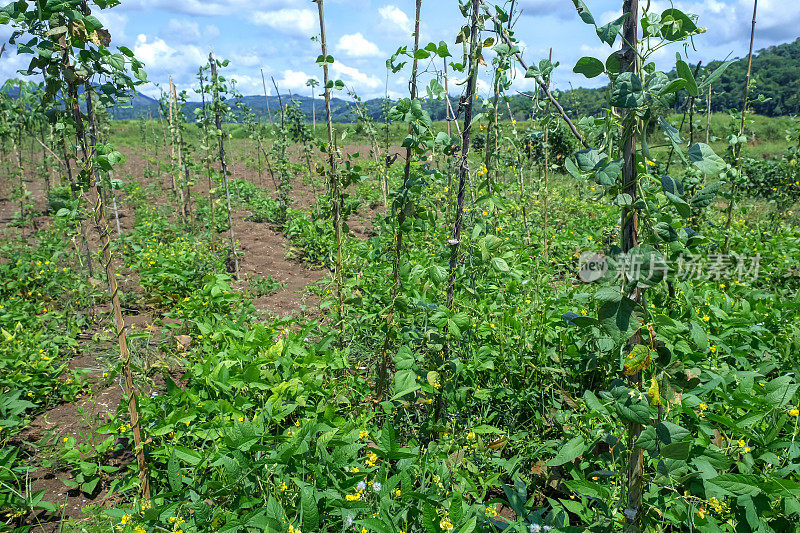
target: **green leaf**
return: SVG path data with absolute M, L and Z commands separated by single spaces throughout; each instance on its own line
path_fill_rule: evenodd
M 660 452 L 661 457 L 669 459 L 684 461 L 688 459 L 691 447 L 691 443 L 688 441 L 683 441 L 681 442 L 677 442 L 661 447 Z
M 572 439 L 559 448 L 557 455 L 546 462 L 547 466 L 559 466 L 572 461 L 587 451 L 589 447 L 582 436 L 579 436 Z
M 644 102 L 644 95 L 641 82 L 638 76 L 631 72 L 624 72 L 618 76 L 613 86 L 611 97 L 611 104 L 616 107 L 623 108 L 635 108 L 641 106 Z
M 679 78 L 672 80 L 659 91 L 659 95 L 662 96 L 668 94 L 675 93 L 682 89 L 686 88 L 687 84 L 686 80 L 682 78 Z M 663 120 L 663 117 L 659 117 L 659 121 Z
M 696 97 L 698 94 L 698 88 L 693 74 L 687 63 L 682 60 L 678 60 L 676 66 L 676 71 L 678 76 L 685 81 L 685 87 L 687 91 L 691 96 Z
M 660 222 L 655 225 L 653 229 L 657 236 L 666 243 L 678 241 L 679 237 L 676 231 L 669 223 L 665 222 Z
M 305 486 L 301 491 L 301 507 L 303 514 L 303 529 L 310 531 L 316 531 L 319 526 L 319 512 L 316 500 L 313 493 L 313 488 L 310 486 Z
M 624 165 L 624 161 L 621 157 L 610 162 L 595 173 L 595 182 L 606 187 L 612 187 L 617 184 L 617 181 Z
M 668 9 L 661 13 L 661 34 L 663 38 L 669 41 L 678 41 L 696 33 L 698 29 L 695 23 L 684 13 L 677 9 Z
M 504 259 L 500 257 L 495 257 L 491 259 L 493 265 L 499 272 L 509 272 L 510 268 Z
M 426 502 L 423 507 L 422 519 L 423 525 L 427 533 L 441 533 L 441 529 L 439 527 L 439 522 L 438 515 L 435 510 L 430 503 Z
M 756 475 L 738 474 L 724 474 L 706 482 L 718 487 L 728 494 L 735 496 L 746 495 L 755 496 L 761 492 L 759 485 L 759 479 Z
M 570 480 L 563 483 L 574 492 L 586 497 L 604 500 L 609 500 L 611 496 L 610 490 L 600 484 L 584 480 Z
M 398 370 L 394 375 L 394 389 L 395 393 L 393 397 L 392 395 L 391 402 L 414 392 L 420 388 L 420 386 L 417 381 L 417 374 L 412 370 Z
M 599 60 L 593 57 L 587 56 L 580 58 L 573 69 L 573 72 L 582 74 L 588 78 L 593 78 L 603 73 L 604 71 L 604 64 Z
M 730 60 L 723 63 L 718 67 L 701 82 L 698 86 L 698 90 L 701 91 L 705 90 L 719 78 L 731 64 L 732 64 L 737 60 Z
M 793 382 L 792 377 L 787 374 L 774 379 L 770 381 L 765 385 L 764 390 L 766 394 L 766 399 L 771 406 L 779 408 L 784 406 L 791 401 L 800 385 Z
M 115 69 L 121 71 L 125 71 L 125 57 L 121 54 L 113 54 L 108 57 L 108 64 Z
M 710 146 L 704 143 L 696 143 L 689 147 L 688 152 L 689 158 L 695 166 L 704 173 L 713 175 L 721 172 L 726 168 L 726 164 L 724 160 L 716 154 Z
M 722 183 L 717 181 L 706 184 L 706 186 L 698 191 L 689 202 L 692 208 L 702 209 L 707 207 L 714 201 Z
M 609 288 L 598 291 L 595 297 L 602 302 L 598 310 L 598 318 L 606 332 L 618 342 L 626 340 L 638 326 L 638 322 L 633 312 L 636 306 L 636 302 L 623 295 L 616 288 Z
M 182 479 L 179 460 L 178 460 L 174 449 L 170 455 L 167 467 L 167 475 L 169 484 L 172 491 L 180 491 L 182 488 Z
M 613 21 L 597 29 L 597 36 L 604 42 L 610 46 L 613 46 L 617 36 L 624 23 L 624 22 L 629 14 L 625 13 L 620 17 Z
M 645 402 L 628 397 L 621 401 L 617 401 L 615 405 L 618 414 L 623 418 L 631 422 L 637 423 L 641 425 L 649 425 L 651 422 L 651 414 L 649 405 Z
M 595 21 L 592 15 L 585 4 L 582 0 L 573 0 L 573 3 L 575 6 L 581 19 L 587 24 L 595 25 Z
M 709 341 L 708 337 L 706 333 L 700 324 L 693 320 L 690 325 L 690 335 L 693 342 L 699 351 L 704 352 L 708 351 L 709 345 Z
M 201 462 L 202 458 L 201 454 L 198 452 L 182 446 L 178 446 L 174 448 L 174 453 L 177 458 L 184 461 L 190 465 L 195 466 Z

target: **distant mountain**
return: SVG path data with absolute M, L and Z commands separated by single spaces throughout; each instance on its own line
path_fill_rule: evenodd
M 122 120 L 137 119 L 141 117 L 157 117 L 159 113 L 159 101 L 138 93 L 131 101 L 116 106 L 110 109 L 111 114 L 115 119 Z M 312 101 L 310 97 L 294 95 L 282 95 L 280 96 L 269 96 L 269 111 L 276 117 L 275 113 L 279 113 L 281 103 L 285 106 L 294 102 L 299 105 L 300 110 L 306 115 L 309 121 L 312 119 Z M 331 102 L 331 107 L 335 122 L 348 122 L 355 119 L 350 116 L 352 103 L 334 97 Z M 245 96 L 242 100 L 260 120 L 268 119 L 267 101 L 264 96 Z M 317 120 L 324 120 L 325 112 L 324 99 L 318 97 L 313 100 L 316 110 Z M 187 102 L 185 112 L 189 120 L 194 120 L 195 110 L 201 107 L 201 102 Z M 233 100 L 227 102 L 233 106 Z
M 769 116 L 793 114 L 800 114 L 800 38 L 792 43 L 787 43 L 761 50 L 754 56 L 752 68 L 754 84 L 752 108 L 756 113 Z M 741 108 L 747 57 L 735 61 L 713 85 L 711 102 L 713 111 L 724 111 Z M 607 87 L 594 89 L 580 88 L 562 92 L 558 96 L 560 102 L 569 115 L 576 117 L 599 114 L 607 105 Z M 116 119 L 135 119 L 141 117 L 158 116 L 159 108 L 158 101 L 143 95 L 137 95 L 128 103 L 117 106 L 110 111 Z M 269 109 L 274 112 L 280 109 L 280 100 L 285 106 L 294 100 L 310 122 L 312 115 L 312 99 L 307 96 L 269 96 Z M 331 102 L 333 122 L 350 122 L 355 120 L 353 103 L 339 98 L 333 98 Z M 527 97 L 516 95 L 511 97 L 510 107 L 515 119 L 525 119 L 530 116 L 532 105 Z M 264 96 L 245 96 L 244 101 L 261 120 L 267 117 L 267 104 Z M 377 121 L 382 121 L 384 99 L 374 99 L 363 102 L 364 110 Z M 434 120 L 443 120 L 445 116 L 444 102 L 426 101 L 422 104 Z M 324 121 L 325 108 L 323 97 L 316 97 L 314 101 L 318 121 Z M 191 101 L 185 108 L 191 121 L 200 103 Z M 720 61 L 715 61 L 703 66 L 699 78 L 719 66 Z M 451 96 L 452 109 L 458 109 L 458 99 Z

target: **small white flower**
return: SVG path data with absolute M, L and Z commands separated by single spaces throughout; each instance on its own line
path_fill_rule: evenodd
M 455 245 L 459 244 L 460 241 L 457 239 L 451 239 L 447 241 L 449 244 L 454 246 Z
M 553 529 L 553 527 L 549 526 L 542 526 L 542 531 L 545 533 L 546 533 Z
M 352 516 L 348 516 L 346 520 L 346 527 L 348 527 L 352 526 L 353 521 L 353 517 Z
M 372 484 L 372 488 L 374 492 L 380 492 L 380 491 L 382 487 L 381 483 L 376 481 Z
M 532 533 L 540 533 L 542 528 L 539 524 L 535 523 L 531 523 L 529 526 L 529 532 Z
M 357 489 L 360 491 L 364 491 L 366 488 L 366 484 L 364 481 L 360 481 L 357 485 Z
M 633 508 L 629 507 L 623 511 L 623 512 L 625 516 L 628 520 L 634 520 L 637 514 L 637 510 Z

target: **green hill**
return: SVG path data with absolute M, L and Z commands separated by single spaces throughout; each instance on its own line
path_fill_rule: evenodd
M 775 46 L 759 51 L 753 60 L 753 100 L 751 107 L 755 113 L 767 116 L 800 114 L 800 37 L 796 41 Z M 711 111 L 720 112 L 741 108 L 747 61 L 746 57 L 737 60 L 729 66 L 712 88 Z M 576 117 L 599 114 L 607 105 L 607 87 L 594 89 L 579 88 L 558 93 L 558 98 L 565 110 L 572 116 Z M 143 116 L 158 116 L 158 101 L 140 95 L 127 104 L 112 110 L 112 115 L 119 119 L 131 119 Z M 349 122 L 354 120 L 352 104 L 344 99 L 334 98 L 332 104 L 333 122 Z M 515 119 L 528 119 L 532 108 L 529 98 L 515 94 L 511 97 L 510 106 Z M 263 119 L 267 118 L 267 105 L 264 96 L 248 96 L 243 99 L 257 116 Z M 443 120 L 445 116 L 445 102 L 427 101 L 423 105 L 434 120 Z M 382 119 L 383 98 L 363 102 L 367 111 L 377 122 Z M 312 114 L 312 99 L 306 96 L 292 95 L 293 99 L 310 121 Z M 324 120 L 324 104 L 322 98 L 318 97 L 314 101 L 318 120 Z M 700 77 L 719 66 L 722 61 L 714 61 L 701 68 Z M 271 111 L 279 109 L 279 96 L 269 96 L 269 104 Z M 199 103 L 191 102 L 186 107 L 187 113 L 191 118 Z M 458 99 L 451 96 L 452 109 L 458 109 Z M 291 101 L 289 95 L 281 95 L 284 105 Z M 675 110 L 682 109 L 680 99 Z

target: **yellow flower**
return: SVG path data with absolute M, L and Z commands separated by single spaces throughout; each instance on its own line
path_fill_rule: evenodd
M 708 408 L 707 404 L 703 403 L 701 403 L 700 405 L 699 403 L 699 408 L 704 411 L 706 411 Z
M 747 453 L 748 453 L 752 450 L 751 449 L 749 446 L 745 446 L 744 448 L 744 452 Z
M 714 353 L 718 350 L 717 349 L 715 345 L 711 345 L 709 348 L 709 350 L 713 353 Z
M 468 440 L 472 440 L 475 439 L 475 435 L 474 431 L 469 431 L 467 437 Z
M 443 518 L 440 522 L 439 525 L 440 529 L 444 531 L 448 531 L 454 528 L 452 524 L 447 518 Z
M 358 438 L 364 440 L 362 439 L 366 439 L 369 435 L 368 431 L 364 430 L 361 430 L 359 433 Z
M 710 317 L 708 315 L 704 315 L 702 318 L 702 320 L 708 322 L 710 321 Z
M 130 515 L 124 514 L 121 519 L 121 524 L 124 525 L 128 524 L 130 521 L 130 517 L 128 516 Z
M 706 513 L 705 509 L 702 507 L 701 507 L 698 512 L 698 516 L 701 520 L 702 519 L 705 517 Z
M 395 496 L 399 498 L 401 495 L 402 494 L 401 489 L 400 490 L 399 488 L 394 491 Z
M 491 506 L 486 508 L 485 512 L 486 516 L 491 517 L 496 517 L 498 513 L 497 514 L 496 506 Z
M 282 492 L 287 490 L 287 484 L 284 482 L 282 482 L 280 486 L 280 489 Z
M 800 414 L 800 410 L 797 409 L 797 408 L 793 408 L 789 411 L 789 415 L 793 417 L 798 417 Z

